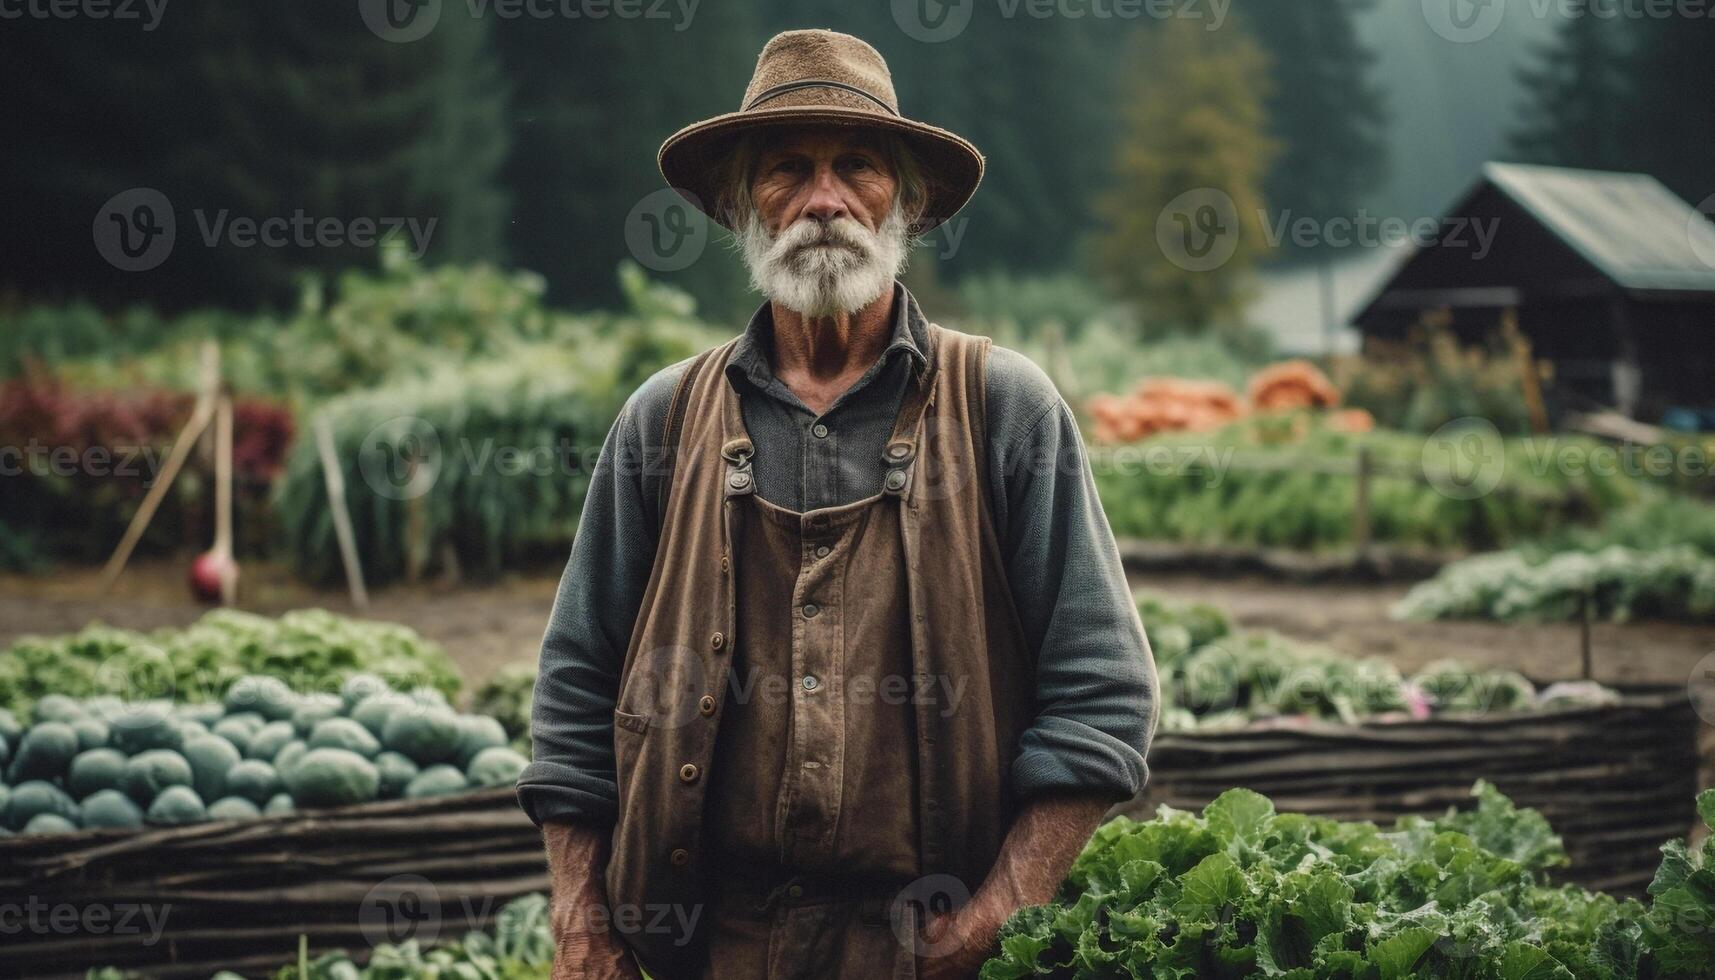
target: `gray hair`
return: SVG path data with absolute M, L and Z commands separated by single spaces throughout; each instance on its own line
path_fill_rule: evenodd
M 763 136 L 757 129 L 740 134 L 725 162 L 713 213 L 728 228 L 737 228 L 754 206 L 750 191 L 763 145 Z M 928 203 L 928 187 L 922 166 L 905 139 L 897 134 L 884 130 L 877 134 L 878 147 L 897 183 L 893 206 L 903 212 L 906 226 L 911 229 L 921 220 Z

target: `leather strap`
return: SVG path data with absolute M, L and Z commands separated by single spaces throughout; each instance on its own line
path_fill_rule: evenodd
M 760 93 L 746 105 L 742 111 L 750 111 L 765 102 L 792 91 L 812 87 L 821 87 L 837 89 L 858 95 L 872 102 L 893 116 L 900 116 L 896 110 L 874 95 L 856 86 L 829 79 L 802 79 L 773 86 Z
M 730 346 L 730 342 L 704 351 L 695 358 L 680 378 L 674 389 L 666 419 L 661 458 L 662 476 L 657 488 L 657 528 L 665 520 L 677 459 L 679 442 L 688 405 L 689 395 L 706 364 L 716 355 Z

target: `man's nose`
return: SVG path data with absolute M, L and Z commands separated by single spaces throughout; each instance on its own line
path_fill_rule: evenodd
M 850 216 L 837 178 L 831 166 L 817 167 L 809 189 L 809 197 L 803 209 L 804 214 L 815 219 L 824 225 L 838 218 Z

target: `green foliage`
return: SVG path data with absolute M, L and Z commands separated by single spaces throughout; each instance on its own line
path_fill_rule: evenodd
M 490 930 L 468 932 L 461 940 L 425 951 L 415 939 L 398 945 L 380 944 L 371 951 L 367 964 L 360 967 L 342 951 L 328 952 L 312 959 L 301 942 L 298 961 L 272 974 L 273 980 L 478 980 L 546 980 L 550 976 L 553 950 L 546 895 L 529 895 L 511 901 L 500 909 Z M 88 980 L 123 980 L 125 975 L 116 970 L 101 976 L 92 971 Z
M 1302 416 L 1269 416 L 1246 420 L 1213 433 L 1161 435 L 1132 451 L 1100 454 L 1091 461 L 1105 511 L 1116 535 L 1212 546 L 1261 546 L 1316 551 L 1350 543 L 1357 483 L 1352 473 L 1359 445 L 1369 447 L 1378 473 L 1370 488 L 1372 541 L 1391 545 L 1449 551 L 1475 551 L 1509 546 L 1568 528 L 1587 524 L 1643 496 L 1640 481 L 1624 473 L 1597 473 L 1597 467 L 1560 467 L 1532 441 L 1507 439 L 1500 443 L 1502 478 L 1493 491 L 1466 499 L 1465 493 L 1445 493 L 1434 484 L 1448 476 L 1422 438 L 1384 430 L 1358 435 L 1329 430 Z M 1599 444 L 1590 439 L 1565 437 L 1555 443 L 1560 452 L 1585 452 Z
M 1196 816 L 1165 807 L 1148 823 L 1119 817 L 1100 828 L 1074 864 L 1054 904 L 1020 909 L 1000 932 L 1000 954 L 983 966 L 983 980 L 1049 976 L 1078 980 L 1109 977 L 1200 978 L 1284 977 L 1293 980 L 1386 980 L 1392 978 L 1499 980 L 1646 977 L 1648 951 L 1638 941 L 1639 904 L 1543 883 L 1542 872 L 1565 862 L 1559 841 L 1535 812 L 1517 809 L 1490 786 L 1478 783 L 1476 809 L 1435 819 L 1407 818 L 1389 833 L 1370 825 L 1276 812 L 1269 799 L 1244 789 L 1228 790 Z
M 540 282 L 527 277 L 485 282 L 494 292 L 488 303 L 471 303 L 455 271 L 441 270 L 420 281 L 422 296 L 385 284 L 373 287 L 388 314 L 379 317 L 331 312 L 312 321 L 340 330 L 340 340 L 309 349 L 350 356 L 328 366 L 318 391 L 349 390 L 354 384 L 379 385 L 329 400 L 316 408 L 330 426 L 367 580 L 382 583 L 452 563 L 464 574 L 491 575 L 516 562 L 562 554 L 570 544 L 594 460 L 626 397 L 653 372 L 713 344 L 713 335 L 692 318 L 693 308 L 685 294 L 651 283 L 637 267 L 628 264 L 619 272 L 629 308 L 618 315 L 571 317 L 540 306 Z M 343 574 L 319 452 L 312 438 L 295 446 L 274 497 L 289 554 L 301 574 L 314 581 L 331 581 Z M 342 303 L 360 308 L 368 301 L 363 291 L 344 290 Z M 400 321 L 396 331 L 376 331 L 389 315 Z
M 349 619 L 321 610 L 298 610 L 273 618 L 231 610 L 216 610 L 186 628 L 140 632 L 92 625 L 73 635 L 20 637 L 0 658 L 0 705 L 26 717 L 37 700 L 56 693 L 81 698 L 113 693 L 129 699 L 157 696 L 187 702 L 217 701 L 233 682 L 246 675 L 266 674 L 290 691 L 329 691 L 350 675 L 363 672 L 381 675 L 402 688 L 428 684 L 448 693 L 456 693 L 461 683 L 444 651 L 403 625 Z M 137 739 L 148 732 L 144 726 L 132 723 L 114 735 Z
M 1593 618 L 1622 622 L 1637 618 L 1658 618 L 1701 622 L 1715 619 L 1715 557 L 1687 546 L 1644 551 L 1615 546 L 1591 553 L 1565 551 L 1542 560 L 1525 551 L 1506 551 L 1467 558 L 1443 568 L 1435 578 L 1417 585 L 1394 607 L 1394 616 L 1404 619 L 1480 618 L 1534 622 L 1581 619 L 1586 607 Z
M 528 737 L 533 694 L 537 674 L 534 664 L 512 664 L 501 668 L 479 687 L 472 700 L 472 711 L 497 719 L 505 729 L 507 737 L 514 740 Z
M 1179 602 L 1144 593 L 1138 597 L 1138 611 L 1149 638 L 1161 683 L 1163 731 L 1243 726 L 1265 718 L 1294 724 L 1310 720 L 1349 724 L 1378 719 L 1424 719 L 1436 714 L 1533 710 L 1539 706 L 1535 686 L 1514 671 L 1477 669 L 1451 660 L 1434 662 L 1408 678 L 1383 658 L 1355 659 L 1318 644 L 1301 642 L 1268 630 L 1236 630 L 1223 612 L 1204 604 Z M 1582 696 L 1601 697 L 1603 689 L 1593 687 Z
M 1428 434 L 1457 419 L 1482 418 L 1507 435 L 1529 435 L 1532 431 L 1529 411 L 1524 399 L 1517 363 L 1498 341 L 1488 347 L 1461 345 L 1456 335 L 1446 328 L 1430 329 L 1421 340 L 1385 356 L 1337 358 L 1331 366 L 1331 378 L 1342 391 L 1346 405 L 1370 412 L 1380 427 Z
M 1189 19 L 1169 18 L 1133 35 L 1119 101 L 1122 128 L 1114 160 L 1113 183 L 1101 202 L 1107 224 L 1096 244 L 1096 260 L 1118 296 L 1137 301 L 1150 324 L 1201 329 L 1239 324 L 1257 256 L 1267 247 L 1259 214 L 1263 211 L 1262 183 L 1278 148 L 1268 136 L 1264 102 L 1270 92 L 1268 55 L 1236 24 L 1214 32 Z M 1206 239 L 1185 250 L 1195 257 L 1209 247 L 1235 249 L 1225 261 L 1207 268 L 1161 245 L 1158 228 L 1173 218 L 1163 212 L 1190 193 L 1203 193 L 1181 215 L 1195 220 L 1206 214 L 1218 219 L 1219 231 L 1206 224 L 1185 232 Z M 1231 207 L 1214 207 L 1215 196 L 1224 194 Z
M 1703 555 L 1715 558 L 1715 506 L 1702 499 L 1665 492 L 1651 495 L 1608 515 L 1596 527 L 1574 527 L 1531 544 L 1526 549 L 1534 555 L 1545 558 L 1559 551 L 1574 550 L 1593 552 L 1612 546 L 1641 550 L 1660 550 L 1683 546 L 1693 548 Z

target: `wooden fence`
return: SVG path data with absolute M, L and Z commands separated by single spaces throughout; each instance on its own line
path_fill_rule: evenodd
M 1596 890 L 1640 895 L 1660 863 L 1659 845 L 1688 833 L 1696 822 L 1694 799 L 1698 789 L 1698 717 L 1684 689 L 1634 689 L 1617 705 L 1534 712 L 1449 715 L 1422 721 L 1293 727 L 1257 725 L 1243 730 L 1164 733 L 1155 740 L 1149 755 L 1150 781 L 1144 794 L 1121 811 L 1145 819 L 1161 804 L 1197 811 L 1230 787 L 1245 787 L 1271 797 L 1278 809 L 1388 825 L 1401 815 L 1433 813 L 1474 804 L 1469 790 L 1479 778 L 1492 783 L 1518 805 L 1539 810 L 1562 837 L 1572 864 L 1558 877 Z

